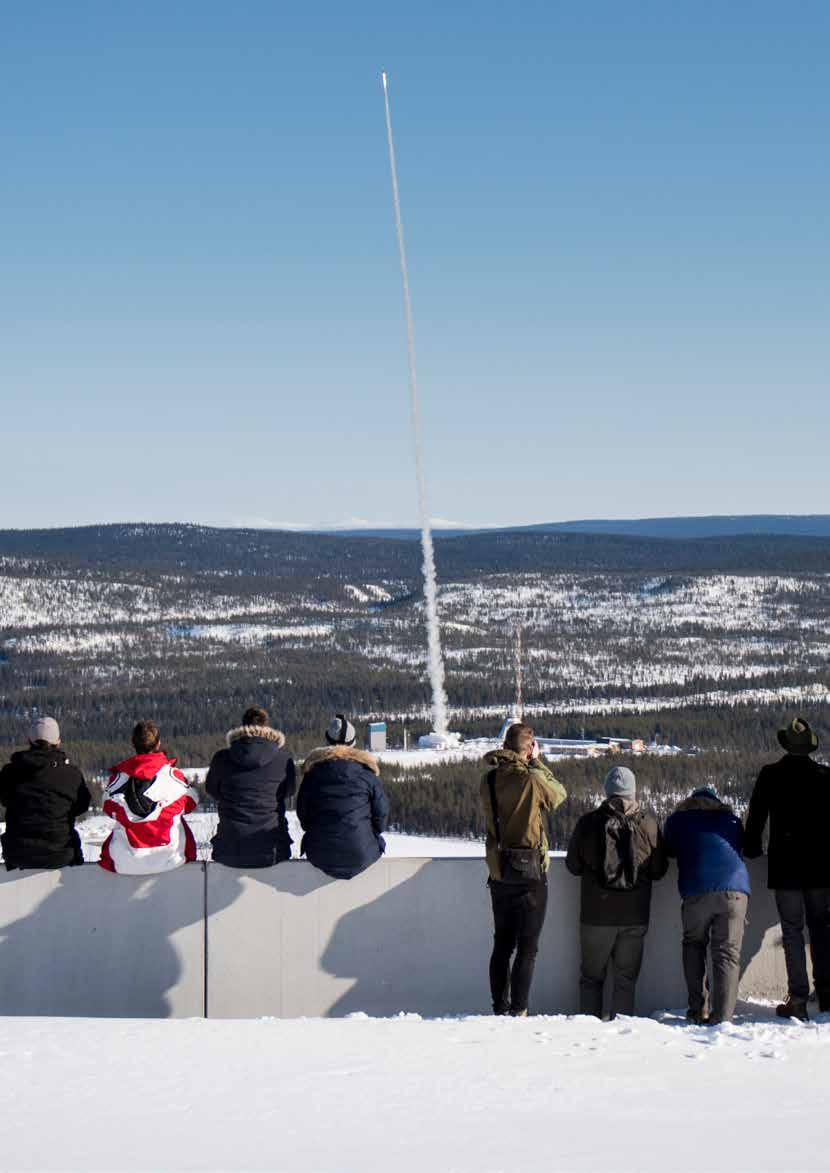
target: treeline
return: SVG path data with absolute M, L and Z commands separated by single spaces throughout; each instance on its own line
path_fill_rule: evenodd
M 384 769 L 384 784 L 390 800 L 391 828 L 403 833 L 441 837 L 481 838 L 486 830 L 478 792 L 484 771 L 480 763 L 468 762 L 455 765 L 444 765 L 424 770 Z M 763 752 L 710 751 L 693 756 L 616 756 L 612 764 L 628 765 L 637 775 L 639 800 L 662 821 L 691 790 L 700 786 L 711 786 L 742 812 L 761 766 L 775 757 Z M 594 808 L 602 798 L 602 780 L 612 762 L 609 758 L 565 760 L 551 763 L 551 768 L 568 792 L 567 800 L 550 819 L 549 838 L 553 850 L 564 850 L 579 816 Z
M 316 583 L 324 594 L 326 582 L 347 579 L 403 579 L 420 588 L 420 552 L 415 542 L 385 538 L 289 533 L 279 531 L 215 529 L 201 526 L 136 524 L 21 531 L 0 531 L 0 557 L 43 560 L 54 574 L 84 571 L 99 577 L 104 567 L 114 579 L 156 583 L 162 576 L 217 578 L 217 586 L 240 593 L 263 589 L 263 580 L 288 580 L 293 586 Z M 715 538 L 650 538 L 625 535 L 503 531 L 452 537 L 436 536 L 435 543 L 439 576 L 471 580 L 483 575 L 523 572 L 750 573 L 778 573 L 821 574 L 830 572 L 830 538 L 782 535 L 744 535 Z M 3 573 L 25 573 L 25 569 L 6 566 Z

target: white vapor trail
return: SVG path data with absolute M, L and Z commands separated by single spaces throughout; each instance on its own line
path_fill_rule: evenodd
M 445 675 L 441 646 L 437 599 L 437 584 L 434 551 L 424 471 L 422 438 L 420 423 L 414 331 L 408 273 L 401 216 L 396 163 L 386 73 L 381 74 L 383 89 L 395 219 L 400 263 L 406 324 L 409 372 L 410 412 L 414 445 L 420 529 L 423 558 L 424 591 L 426 609 L 429 673 L 432 691 L 433 731 L 442 736 L 448 732 L 448 702 L 445 686 Z

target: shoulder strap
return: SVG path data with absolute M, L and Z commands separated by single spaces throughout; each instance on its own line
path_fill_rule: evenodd
M 493 769 L 487 774 L 487 779 L 497 848 L 501 849 L 501 830 L 495 791 L 495 780 L 497 769 Z

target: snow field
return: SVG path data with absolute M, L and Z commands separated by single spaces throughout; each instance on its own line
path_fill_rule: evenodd
M 4 1100 L 3 1169 L 73 1173 L 212 1170 L 396 1173 L 566 1170 L 721 1173 L 826 1170 L 829 1166 L 826 1098 L 830 1069 L 830 1016 L 808 1026 L 774 1021 L 769 1007 L 747 1007 L 737 1023 L 710 1029 L 686 1026 L 675 1015 L 601 1023 L 584 1017 L 541 1017 L 519 1020 L 478 1017 L 425 1021 L 411 1014 L 385 1020 L 356 1015 L 344 1020 L 142 1020 L 0 1019 L 0 1047 L 9 1073 Z M 95 1104 L 94 1119 L 78 1110 Z

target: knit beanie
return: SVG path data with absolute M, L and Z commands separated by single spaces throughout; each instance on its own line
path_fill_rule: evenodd
M 325 733 L 326 741 L 331 745 L 340 745 L 353 746 L 356 739 L 356 732 L 354 727 L 343 714 L 338 713 L 329 724 Z
M 42 741 L 52 745 L 58 745 L 60 741 L 60 731 L 58 723 L 54 718 L 48 717 L 41 717 L 33 720 L 30 730 L 30 740 L 33 742 Z
M 714 788 L 708 786 L 704 786 L 694 789 L 692 792 L 691 797 L 704 797 L 713 799 L 719 802 L 719 797 Z
M 607 774 L 604 781 L 604 787 L 607 798 L 622 797 L 633 799 L 636 793 L 636 779 L 633 771 L 626 767 L 613 767 Z

